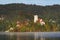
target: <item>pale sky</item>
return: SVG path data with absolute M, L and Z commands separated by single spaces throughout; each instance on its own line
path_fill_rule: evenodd
M 60 6 L 60 0 L 0 0 L 0 4 L 4 4 L 15 3 L 20 3 L 31 4 L 42 5 L 48 5 L 59 4 Z

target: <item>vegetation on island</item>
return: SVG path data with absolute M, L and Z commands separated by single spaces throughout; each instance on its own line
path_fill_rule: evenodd
M 0 31 L 3 32 L 53 32 L 60 31 L 60 5 L 53 5 L 47 6 L 33 5 L 29 5 L 21 3 L 22 4 L 16 3 L 17 4 L 14 3 L 12 4 L 10 4 L 0 5 Z M 34 22 L 34 15 L 38 15 L 40 19 L 41 18 L 44 20 L 45 24 L 46 25 L 41 25 L 39 22 L 35 23 Z M 17 21 L 18 21 L 20 25 L 18 28 L 17 25 Z

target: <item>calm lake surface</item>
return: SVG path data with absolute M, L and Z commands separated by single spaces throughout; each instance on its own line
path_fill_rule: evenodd
M 0 32 L 0 40 L 60 40 L 60 32 Z

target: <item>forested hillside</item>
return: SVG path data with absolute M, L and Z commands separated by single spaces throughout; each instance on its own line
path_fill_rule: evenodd
M 16 3 L 18 4 L 12 3 L 14 4 L 10 4 L 0 5 L 0 31 L 4 31 L 8 30 L 6 31 L 19 32 L 33 32 L 38 31 L 36 32 L 44 31 L 42 32 L 47 31 L 49 31 L 47 32 L 52 31 L 60 31 L 60 5 L 51 5 L 47 6 L 35 5 L 31 5 L 20 3 L 22 4 Z M 38 23 L 34 24 L 33 19 L 34 19 L 34 15 L 38 15 L 40 19 L 41 17 L 45 22 L 46 24 L 42 26 Z M 20 25 L 20 27 L 16 27 L 17 23 L 16 22 L 18 21 Z M 11 31 L 10 29 L 11 27 Z

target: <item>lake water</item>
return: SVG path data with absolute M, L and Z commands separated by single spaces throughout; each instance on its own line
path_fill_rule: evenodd
M 60 40 L 60 32 L 0 32 L 0 40 Z

